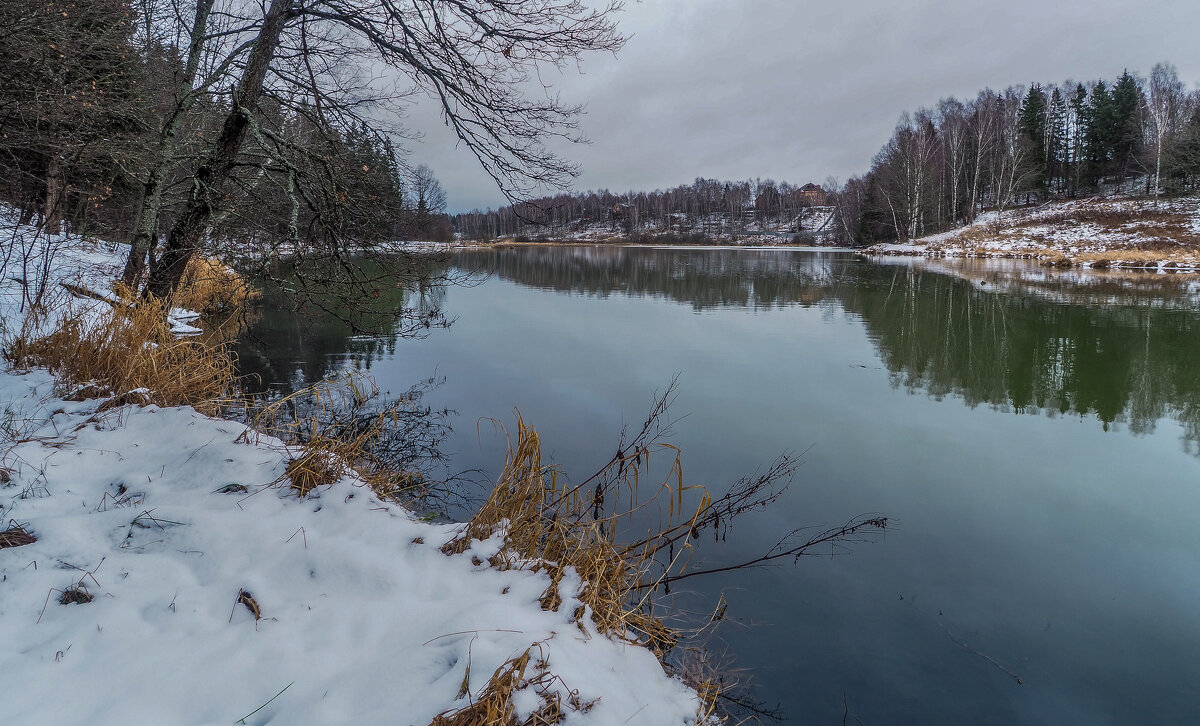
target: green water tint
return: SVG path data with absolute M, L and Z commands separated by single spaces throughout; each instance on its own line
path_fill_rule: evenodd
M 938 397 L 955 395 L 971 406 L 985 404 L 1019 413 L 1093 415 L 1104 425 L 1123 423 L 1135 434 L 1153 430 L 1156 420 L 1169 417 L 1180 421 L 1190 448 L 1200 439 L 1200 284 L 1195 276 L 1046 270 L 1032 262 L 959 260 L 867 262 L 843 253 L 708 250 L 700 251 L 531 248 L 461 254 L 456 264 L 541 289 L 604 296 L 615 294 L 662 296 L 700 310 L 732 306 L 756 309 L 794 305 L 834 304 L 861 317 L 882 361 L 900 387 Z
M 533 247 L 459 252 L 451 264 L 475 282 L 379 301 L 383 327 L 398 307 L 440 303 L 456 323 L 421 340 L 359 336 L 328 318 L 264 313 L 256 326 L 262 369 L 284 386 L 350 368 L 368 368 L 384 388 L 398 391 L 435 375 L 446 380 L 424 402 L 460 412 L 449 446 L 457 467 L 498 475 L 506 442 L 486 418 L 513 425 L 513 406 L 541 432 L 545 456 L 571 477 L 585 476 L 608 459 L 622 426 L 639 424 L 655 392 L 680 374 L 673 442 L 682 448 L 685 479 L 718 491 L 786 450 L 806 452 L 794 488 L 773 507 L 736 527 L 726 542 L 697 548 L 696 564 L 716 567 L 754 557 L 795 527 L 833 525 L 860 514 L 888 515 L 894 522 L 882 539 L 792 566 L 692 581 L 673 596 L 700 611 L 727 595 L 730 624 L 722 636 L 738 665 L 750 669 L 761 700 L 782 706 L 798 723 L 841 723 L 848 702 L 850 724 L 1103 724 L 1191 722 L 1200 711 L 1200 461 L 1196 456 L 1200 393 L 1200 284 L 1186 276 L 1093 274 L 1047 269 L 1022 261 L 865 259 L 839 251 Z

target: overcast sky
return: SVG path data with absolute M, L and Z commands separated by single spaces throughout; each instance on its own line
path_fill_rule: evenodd
M 769 178 L 800 183 L 846 177 L 863 172 L 904 111 L 935 104 L 942 96 L 972 97 L 982 87 L 1116 77 L 1125 67 L 1144 77 L 1158 60 L 1174 62 L 1188 88 L 1200 86 L 1200 0 L 647 0 L 628 4 L 618 23 L 630 40 L 618 56 L 587 57 L 580 74 L 571 71 L 553 80 L 565 100 L 587 104 L 581 127 L 592 144 L 567 148 L 567 155 L 584 167 L 575 189 L 648 190 L 688 183 L 698 176 L 726 179 Z M 411 143 L 412 162 L 431 165 L 447 192 L 451 211 L 502 205 L 503 197 L 465 149 L 457 148 L 430 104 L 413 109 L 407 123 L 425 133 L 423 140 Z

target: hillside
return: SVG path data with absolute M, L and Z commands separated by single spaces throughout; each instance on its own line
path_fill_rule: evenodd
M 834 245 L 835 206 L 813 206 L 804 208 L 794 215 L 762 217 L 752 209 L 739 213 L 715 213 L 697 217 L 679 213 L 670 214 L 666 220 L 650 219 L 634 223 L 619 209 L 609 210 L 601 219 L 581 217 L 562 224 L 527 224 L 516 234 L 498 237 L 491 241 L 501 244 L 536 242 L 541 243 L 664 244 L 723 244 L 745 246 L 766 246 L 787 244 Z M 464 235 L 460 235 L 460 242 L 478 241 Z
M 1099 197 L 1066 201 L 1053 201 L 1035 207 L 983 213 L 971 224 L 948 232 L 919 238 L 910 243 L 888 243 L 871 246 L 864 253 L 875 255 L 912 255 L 936 257 L 985 257 L 1038 259 L 1049 265 L 1135 269 L 1200 270 L 1200 198 L 1192 197 L 1158 200 L 1124 197 Z

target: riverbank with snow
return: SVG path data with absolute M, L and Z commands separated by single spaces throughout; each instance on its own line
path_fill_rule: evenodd
M 878 244 L 863 250 L 864 254 L 940 257 L 1019 258 L 1038 260 L 1047 265 L 1132 269 L 1167 272 L 1200 270 L 1200 198 L 1192 197 L 1159 200 L 1116 197 L 1082 199 L 1048 203 L 1035 207 L 1010 210 L 1003 213 L 987 212 L 965 227 L 903 243 Z
M 512 723 L 615 724 L 694 724 L 706 707 L 697 692 L 667 673 L 649 649 L 600 633 L 579 598 L 584 584 L 569 570 L 555 586 L 546 569 L 493 567 L 488 561 L 504 545 L 502 532 L 449 556 L 441 546 L 462 533 L 461 525 L 427 523 L 393 501 L 381 499 L 352 472 L 301 497 L 286 483 L 287 467 L 301 452 L 238 422 L 205 416 L 191 408 L 128 404 L 139 396 L 75 400 L 78 387 L 40 370 L 0 370 L 0 635 L 5 715 L 12 723 L 331 724 L 431 724 L 501 690 Z M 69 278 L 91 292 L 104 291 L 122 249 L 65 238 L 28 244 L 27 250 L 52 250 L 53 272 L 37 286 L 56 303 L 91 306 L 87 315 L 100 315 L 113 307 L 94 296 L 75 297 L 60 283 Z M 7 274 L 0 285 L 0 313 L 6 346 L 26 324 L 32 275 Z

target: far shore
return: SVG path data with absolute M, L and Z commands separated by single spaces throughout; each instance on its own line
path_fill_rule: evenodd
M 910 242 L 879 243 L 861 250 L 867 256 L 896 256 L 1029 259 L 1046 266 L 1160 272 L 1194 272 L 1200 269 L 1200 197 L 1184 197 L 1165 199 L 1127 198 L 1094 198 L 1051 202 L 1034 207 L 985 212 L 970 224 L 948 232 L 921 237 Z

